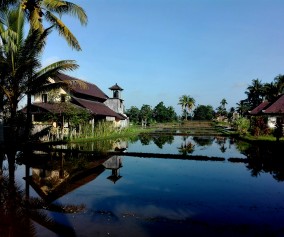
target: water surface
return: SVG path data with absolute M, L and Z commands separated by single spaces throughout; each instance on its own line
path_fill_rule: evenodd
M 29 185 L 30 196 L 45 198 L 55 204 L 61 204 L 84 205 L 84 210 L 69 214 L 52 211 L 45 211 L 48 216 L 57 223 L 71 227 L 74 231 L 74 236 L 208 236 L 284 236 L 284 198 L 283 163 L 278 164 L 276 169 L 267 165 L 263 158 L 251 153 L 248 145 L 227 137 L 193 137 L 171 136 L 166 138 L 150 137 L 121 143 L 117 141 L 111 149 L 124 150 L 122 154 L 98 159 L 89 155 L 73 157 L 69 153 L 64 156 L 64 161 L 61 165 L 53 167 L 53 173 L 45 167 L 45 179 L 42 174 L 43 168 L 30 167 L 29 174 L 40 187 L 51 174 L 55 177 L 56 171 L 63 171 L 70 176 L 77 170 L 75 166 L 82 167 L 92 167 L 87 175 L 75 179 L 60 193 L 49 187 L 50 193 L 44 196 Z M 196 160 L 149 157 L 143 157 L 143 152 L 147 153 L 180 154 L 186 156 L 198 155 L 219 157 L 226 158 L 222 161 L 196 161 Z M 34 221 L 37 236 L 58 236 L 57 234 Z M 24 189 L 26 184 L 23 178 L 26 174 L 25 165 L 18 165 L 16 171 L 16 180 Z M 126 152 L 140 152 L 142 156 L 128 156 Z M 239 158 L 239 162 L 230 162 L 230 157 Z M 85 147 L 98 147 L 89 144 Z M 50 195 L 57 192 L 58 197 Z M 266 155 L 266 159 L 275 159 Z M 8 164 L 5 160 L 4 166 Z M 251 150 L 256 151 L 256 147 Z

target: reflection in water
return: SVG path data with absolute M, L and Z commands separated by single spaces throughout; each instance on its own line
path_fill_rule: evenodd
M 75 236 L 74 229 L 70 226 L 63 225 L 60 223 L 52 219 L 48 216 L 47 211 L 63 213 L 74 213 L 82 211 L 85 207 L 82 205 L 71 205 L 47 204 L 45 201 L 38 198 L 29 198 L 29 191 L 24 192 L 17 184 L 15 178 L 15 170 L 16 158 L 18 155 L 16 151 L 8 150 L 6 154 L 2 153 L 1 158 L 2 161 L 4 156 L 8 158 L 8 172 L 4 167 L 4 171 L 0 178 L 0 217 L 1 221 L 0 226 L 0 232 L 1 236 L 36 236 L 34 223 L 38 223 L 53 232 L 59 235 Z M 26 171 L 28 176 L 29 168 Z
M 208 146 L 212 145 L 213 141 L 214 141 L 214 137 L 204 136 L 195 136 L 194 135 L 193 140 L 198 146 Z
M 111 234 L 117 236 L 116 230 L 126 228 L 125 232 L 119 236 L 132 236 L 137 234 L 137 229 L 145 231 L 143 236 L 157 236 L 160 232 L 165 236 L 173 236 L 174 231 L 169 234 L 169 230 L 176 230 L 181 236 L 183 231 L 195 230 L 198 236 L 200 228 L 209 236 L 212 230 L 221 229 L 231 222 L 231 227 L 237 229 L 244 224 L 251 225 L 272 224 L 283 216 L 283 195 L 284 168 L 280 145 L 250 144 L 227 137 L 175 136 L 168 136 L 161 138 L 149 135 L 140 137 L 143 141 L 108 141 L 54 146 L 52 150 L 27 150 L 20 152 L 11 151 L 1 153 L 0 162 L 3 172 L 0 176 L 0 219 L 0 234 L 6 236 L 35 236 L 42 233 L 35 233 L 34 223 L 38 223 L 60 236 L 68 234 L 68 236 L 93 236 L 95 232 L 102 236 L 113 230 Z M 141 158 L 147 146 L 159 154 L 181 153 L 186 155 L 196 153 L 225 155 L 230 154 L 220 162 L 202 162 L 183 159 L 181 154 L 172 159 L 154 159 L 150 158 L 140 159 L 126 154 L 135 151 L 141 152 Z M 25 174 L 26 190 L 19 189 L 14 175 L 21 165 L 25 165 Z M 71 200 L 74 205 L 60 204 Z M 104 223 L 101 216 L 108 216 Z M 247 175 L 246 167 L 253 178 Z M 262 173 L 272 174 L 263 177 Z M 249 233 L 245 236 L 257 236 Z M 65 214 L 72 213 L 72 218 Z M 238 157 L 233 161 L 230 157 Z M 202 228 L 197 223 L 203 223 Z M 239 162 L 235 165 L 232 161 Z M 7 162 L 9 167 L 4 167 Z M 266 218 L 268 211 L 270 215 Z
M 192 142 L 188 141 L 187 140 L 188 136 L 182 136 L 183 142 L 180 147 L 178 147 L 179 154 L 180 152 L 183 155 L 185 155 L 193 153 L 195 145 Z
M 224 145 L 226 145 L 227 138 L 225 137 L 217 136 L 215 138 L 216 142 L 220 147 L 220 151 L 223 153 L 225 153 L 227 149 L 228 148 Z
M 32 156 L 32 162 L 30 158 L 28 162 L 23 159 L 23 162 L 30 167 L 33 175 L 25 177 L 27 181 L 39 195 L 42 198 L 47 202 L 50 203 L 85 184 L 95 179 L 107 169 L 112 170 L 112 175 L 107 178 L 115 182 L 121 178 L 120 173 L 120 169 L 122 166 L 122 160 L 120 156 L 112 156 L 105 154 L 95 157 L 89 153 L 85 154 L 78 151 L 74 154 L 68 150 L 66 153 L 62 152 L 52 152 L 50 157 L 50 154 L 34 153 Z M 40 163 L 34 162 L 40 160 Z
M 245 146 L 242 152 L 247 155 L 247 163 L 246 167 L 250 170 L 252 177 L 258 177 L 262 173 L 269 173 L 278 181 L 284 181 L 284 168 L 283 149 L 281 144 L 277 143 L 261 143 L 259 144 L 253 144 L 249 146 Z
M 116 183 L 122 176 L 120 174 L 120 169 L 122 166 L 122 158 L 119 156 L 113 156 L 111 157 L 103 163 L 103 166 L 107 169 L 111 170 L 111 175 L 107 178 L 110 180 L 114 183 Z

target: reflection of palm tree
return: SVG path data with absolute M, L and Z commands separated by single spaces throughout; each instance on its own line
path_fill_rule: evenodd
M 220 150 L 223 154 L 227 149 L 225 146 L 227 138 L 225 137 L 215 137 L 216 141 L 216 143 L 220 146 Z
M 247 167 L 247 169 L 251 170 L 251 176 L 254 177 L 258 177 L 262 171 L 262 163 L 257 161 L 258 160 L 250 159 L 249 158 L 249 162 L 246 167 Z
M 180 147 L 178 147 L 179 152 L 183 155 L 185 155 L 190 154 L 194 152 L 194 149 L 195 145 L 190 142 L 186 142 L 182 143 Z

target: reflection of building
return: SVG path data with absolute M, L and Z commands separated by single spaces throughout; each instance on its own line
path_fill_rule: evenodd
M 57 199 L 95 179 L 102 173 L 105 171 L 105 167 L 102 165 L 110 156 L 101 156 L 94 159 L 86 156 L 84 158 L 81 153 L 78 157 L 73 157 L 77 160 L 71 159 L 69 163 L 68 159 L 63 159 L 63 156 L 55 158 L 50 159 L 49 155 L 39 158 L 39 155 L 34 155 L 31 159 L 31 163 L 25 165 L 30 165 L 32 172 L 32 176 L 27 172 L 25 179 L 30 186 L 36 191 L 41 198 L 48 202 L 52 202 Z M 40 164 L 36 161 L 41 159 Z
M 112 173 L 111 174 L 108 178 L 110 180 L 114 183 L 116 183 L 122 176 L 120 174 L 120 169 L 122 166 L 122 158 L 119 156 L 113 156 L 103 163 L 103 166 L 107 169 L 111 169 Z
M 101 155 L 97 157 L 83 155 L 82 153 L 79 153 L 75 159 L 71 159 L 70 163 L 63 154 L 59 157 L 50 159 L 50 155 L 35 154 L 29 158 L 35 162 L 29 163 L 30 167 L 26 170 L 32 170 L 32 176 L 27 172 L 25 179 L 30 186 L 36 191 L 41 198 L 48 202 L 52 202 L 57 199 L 78 188 L 94 180 L 107 169 L 111 169 L 111 175 L 107 178 L 114 183 L 118 181 L 122 177 L 120 174 L 120 169 L 122 166 L 122 159 L 118 156 Z M 40 163 L 36 162 L 41 159 Z

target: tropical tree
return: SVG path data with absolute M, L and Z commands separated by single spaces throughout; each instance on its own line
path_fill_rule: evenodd
M 264 87 L 262 83 L 259 79 L 253 79 L 252 82 L 252 84 L 248 86 L 246 92 L 244 93 L 248 96 L 247 97 L 250 107 L 251 108 L 249 109 L 254 108 L 260 104 L 262 102 L 265 95 L 264 91 Z
M 193 109 L 195 105 L 195 101 L 194 98 L 188 95 L 182 95 L 179 99 L 179 100 L 178 104 L 181 105 L 182 109 L 183 112 L 185 116 L 185 120 L 187 120 L 187 116 L 189 112 L 190 113 Z
M 237 112 L 241 115 L 239 116 L 243 116 L 249 111 L 250 107 L 249 103 L 247 99 L 243 100 L 242 100 L 238 103 L 237 104 L 236 111 L 237 109 Z
M 140 119 L 142 122 L 142 124 L 144 120 L 145 123 L 149 123 L 150 119 L 151 121 L 153 111 L 152 110 L 151 106 L 149 105 L 143 104 L 140 110 Z
M 215 113 L 213 107 L 210 105 L 204 106 L 206 105 L 198 105 L 194 110 L 194 115 L 193 119 L 196 120 L 212 120 L 214 116 Z
M 126 114 L 129 118 L 130 121 L 136 124 L 137 123 L 139 123 L 139 118 L 140 110 L 135 106 L 131 106 L 130 109 L 126 110 Z
M 55 83 L 50 85 L 49 80 L 50 77 L 56 77 L 59 71 L 70 70 L 75 70 L 78 66 L 73 60 L 65 60 L 54 63 L 40 70 L 40 56 L 44 48 L 47 36 L 50 32 L 50 27 L 41 33 L 38 31 L 30 31 L 26 38 L 24 35 L 24 16 L 22 11 L 18 9 L 6 11 L 6 21 L 0 24 L 0 35 L 2 42 L 0 46 L 1 55 L 0 56 L 1 81 L 0 86 L 0 90 L 3 96 L 7 101 L 9 110 L 9 116 L 11 124 L 15 124 L 15 120 L 17 112 L 18 103 L 22 99 L 24 95 L 28 95 L 28 106 L 31 102 L 31 94 L 41 91 L 48 90 L 52 87 L 59 87 L 60 85 Z M 28 125 L 30 124 L 28 119 Z
M 264 91 L 265 95 L 265 99 L 268 101 L 272 101 L 279 95 L 279 91 L 275 82 L 270 82 L 272 83 L 265 83 L 263 86 Z
M 216 109 L 218 114 L 225 116 L 227 115 L 226 106 L 227 102 L 226 99 L 223 98 L 220 103 L 220 106 Z
M 76 17 L 80 21 L 81 25 L 87 25 L 87 16 L 83 8 L 78 5 L 71 2 L 60 0 L 1 0 L 1 9 L 11 6 L 20 6 L 26 17 L 29 21 L 31 31 L 32 30 L 38 30 L 41 34 L 44 30 L 43 20 L 51 25 L 48 26 L 53 26 L 58 31 L 59 35 L 63 36 L 69 45 L 73 48 L 77 50 L 81 50 L 80 44 L 76 38 L 69 29 L 64 23 L 61 18 L 62 15 L 68 15 Z
M 278 94 L 282 94 L 284 91 L 284 75 L 280 74 L 274 78 L 274 82 L 278 91 Z
M 158 122 L 167 122 L 174 121 L 177 117 L 177 116 L 173 108 L 174 107 L 168 106 L 170 107 L 166 107 L 163 102 L 160 102 L 154 107 L 153 112 L 153 119 L 157 121 Z

